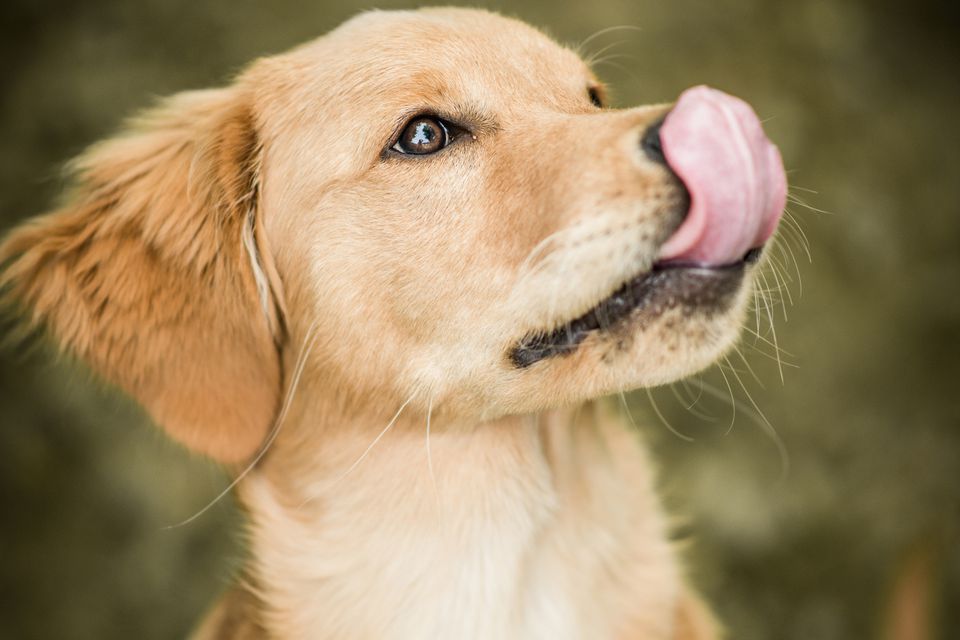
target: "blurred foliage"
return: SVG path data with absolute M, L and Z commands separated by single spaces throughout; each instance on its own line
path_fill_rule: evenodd
M 958 8 L 945 2 L 799 0 L 783 4 L 754 0 L 604 0 L 566 4 L 533 1 L 487 5 L 543 27 L 559 40 L 574 44 L 607 26 L 632 25 L 641 30 L 612 30 L 593 39 L 586 53 L 609 47 L 596 65 L 619 106 L 672 100 L 684 87 L 707 82 L 751 101 L 783 151 L 794 193 L 824 214 L 793 203 L 790 208 L 809 240 L 810 262 L 795 234 L 783 234 L 800 265 L 779 254 L 790 282 L 771 312 L 785 365 L 775 363 L 770 319 L 764 306 L 737 356 L 692 382 L 631 397 L 632 412 L 657 450 L 665 496 L 695 540 L 689 550 L 693 578 L 717 607 L 736 639 L 842 639 L 882 637 L 883 609 L 906 557 L 919 547 L 935 567 L 925 578 L 938 596 L 941 629 L 960 629 L 960 295 L 960 125 Z M 165 441 L 130 401 L 88 379 L 82 369 L 42 354 L 5 349 L 0 362 L 0 550 L 0 636 L 15 638 L 166 638 L 182 636 L 226 583 L 243 552 L 235 534 L 240 517 L 226 501 L 187 525 L 167 529 L 200 509 L 228 483 L 217 469 Z M 6 0 L 0 14 L 0 225 L 5 228 L 48 207 L 62 186 L 57 167 L 158 95 L 223 83 L 249 60 L 316 37 L 367 5 L 352 2 L 124 0 Z M 380 9 L 412 5 L 382 0 Z

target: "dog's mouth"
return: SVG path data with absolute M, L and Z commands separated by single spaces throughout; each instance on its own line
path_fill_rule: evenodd
M 638 275 L 628 281 L 585 313 L 550 331 L 530 332 L 509 350 L 509 359 L 516 368 L 526 368 L 540 361 L 554 357 L 572 354 L 592 334 L 612 333 L 628 323 L 643 325 L 661 316 L 669 310 L 682 307 L 707 315 L 726 311 L 741 285 L 746 268 L 759 260 L 763 248 L 750 249 L 739 261 L 721 266 L 706 266 L 694 263 L 667 262 L 655 264 L 651 270 Z
M 671 309 L 680 307 L 704 317 L 729 310 L 736 293 L 740 290 L 747 264 L 756 262 L 779 222 L 786 200 L 786 179 L 778 149 L 765 137 L 758 117 L 746 103 L 705 86 L 687 90 L 661 124 L 652 126 L 645 135 L 655 140 L 653 156 L 665 164 L 683 185 L 690 203 L 683 222 L 662 245 L 652 269 L 634 277 L 582 315 L 553 330 L 529 333 L 510 349 L 509 358 L 516 368 L 525 368 L 549 357 L 573 353 L 590 334 L 612 331 L 629 322 L 641 326 Z

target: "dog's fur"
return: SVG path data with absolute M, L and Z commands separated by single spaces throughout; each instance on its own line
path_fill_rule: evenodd
M 15 229 L 1 249 L 6 290 L 66 348 L 139 400 L 171 437 L 242 472 L 238 496 L 249 513 L 251 559 L 242 584 L 212 612 L 198 638 L 583 638 L 702 639 L 718 637 L 709 616 L 683 586 L 640 442 L 617 413 L 592 398 L 676 379 L 707 366 L 735 342 L 751 279 L 721 308 L 671 307 L 586 338 L 574 352 L 523 368 L 510 363 L 509 348 L 533 332 L 550 330 L 586 311 L 628 279 L 650 268 L 659 246 L 677 226 L 681 191 L 667 168 L 642 156 L 637 140 L 668 108 L 599 109 L 587 94 L 599 84 L 580 58 L 522 23 L 484 12 L 446 9 L 362 15 L 312 43 L 255 63 L 227 88 L 180 94 L 131 124 L 126 133 L 92 148 L 76 162 L 77 186 L 62 208 Z M 391 140 L 411 116 L 426 112 L 441 115 L 469 131 L 440 153 L 415 159 L 389 151 Z

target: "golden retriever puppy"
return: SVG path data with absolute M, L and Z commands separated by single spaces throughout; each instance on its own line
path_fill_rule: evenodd
M 254 63 L 228 87 L 180 94 L 133 121 L 124 133 L 92 148 L 75 162 L 76 187 L 64 206 L 13 231 L 0 250 L 6 292 L 60 343 L 139 401 L 172 437 L 234 469 L 239 499 L 249 514 L 250 566 L 197 632 L 200 638 L 401 638 L 698 639 L 718 637 L 708 615 L 684 587 L 639 438 L 599 396 L 672 381 L 708 366 L 736 341 L 762 248 L 774 231 L 784 204 L 785 180 L 780 157 L 746 103 L 704 86 L 689 90 L 673 105 L 606 110 L 601 85 L 579 57 L 521 22 L 471 9 L 365 13 L 312 43 Z

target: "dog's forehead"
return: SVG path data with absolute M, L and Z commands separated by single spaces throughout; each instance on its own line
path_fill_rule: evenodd
M 409 118 L 419 112 L 430 112 L 471 124 L 481 121 L 491 128 L 525 120 L 544 111 L 568 113 L 593 110 L 586 88 L 595 81 L 587 65 L 571 50 L 561 46 L 529 25 L 484 11 L 461 9 L 433 9 L 413 11 L 376 11 L 360 15 L 326 35 L 282 55 L 260 61 L 241 80 L 253 95 L 259 135 L 271 159 L 270 168 L 283 171 L 285 184 L 310 194 L 322 182 L 357 173 L 371 166 L 390 137 Z
M 496 106 L 504 98 L 521 101 L 526 97 L 549 101 L 582 99 L 586 85 L 594 80 L 591 72 L 579 56 L 525 23 L 484 11 L 464 9 L 428 9 L 416 11 L 377 11 L 361 14 L 325 36 L 297 51 L 314 72 L 328 78 L 335 73 L 339 92 L 351 92 L 356 97 L 368 95 L 381 99 L 386 92 L 425 91 L 455 99 Z

